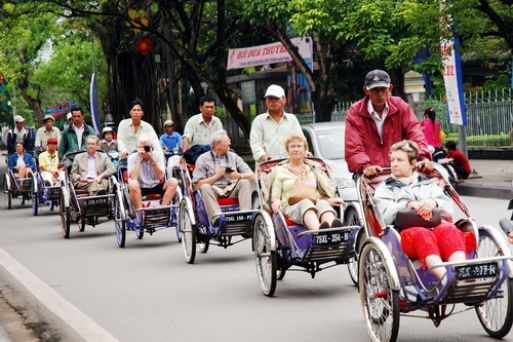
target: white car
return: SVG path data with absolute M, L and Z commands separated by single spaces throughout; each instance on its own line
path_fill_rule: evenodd
M 312 153 L 316 157 L 323 159 L 331 169 L 340 195 L 345 201 L 357 201 L 358 199 L 352 173 L 348 169 L 345 159 L 345 152 L 344 148 L 345 136 L 345 123 L 341 121 L 337 122 L 327 122 L 301 125 Z

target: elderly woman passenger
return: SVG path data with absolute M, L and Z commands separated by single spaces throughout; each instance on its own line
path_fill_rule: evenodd
M 376 188 L 374 197 L 378 210 L 387 225 L 393 224 L 399 211 L 406 208 L 410 209 L 425 220 L 431 220 L 435 208 L 440 208 L 442 217 L 449 217 L 453 210 L 452 204 L 441 188 L 423 175 L 419 175 L 416 171 L 419 150 L 416 143 L 405 140 L 392 145 L 390 152 L 391 176 Z M 401 238 L 401 244 L 405 253 L 410 257 L 421 260 L 423 266 L 432 266 L 443 261 L 465 261 L 465 243 L 463 233 L 453 224 L 443 221 L 433 228 L 427 228 L 418 226 L 406 228 L 400 232 Z M 439 279 L 444 279 L 446 268 L 440 267 L 432 269 L 432 273 Z
M 333 207 L 343 204 L 343 200 L 335 197 L 335 186 L 317 163 L 309 161 L 305 158 L 308 148 L 307 141 L 303 136 L 292 134 L 285 142 L 285 147 L 289 157 L 288 162 L 276 168 L 271 190 L 272 210 L 276 213 L 281 209 L 293 222 L 304 225 L 311 230 L 333 227 L 342 227 L 342 222 L 336 218 L 336 213 Z
M 15 146 L 15 153 L 9 156 L 8 161 L 8 168 L 13 171 L 16 178 L 26 178 L 31 176 L 33 172 L 37 169 L 35 162 L 31 154 L 25 152 L 25 146 L 23 142 L 17 142 Z

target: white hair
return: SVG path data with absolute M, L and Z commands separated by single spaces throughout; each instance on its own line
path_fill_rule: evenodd
M 141 134 L 137 140 L 137 145 L 141 145 L 142 143 L 146 143 L 145 146 L 149 146 L 154 147 L 152 139 L 147 135 Z
M 228 135 L 226 130 L 219 130 L 215 132 L 212 137 L 212 145 L 213 145 L 222 141 L 225 137 L 228 138 Z

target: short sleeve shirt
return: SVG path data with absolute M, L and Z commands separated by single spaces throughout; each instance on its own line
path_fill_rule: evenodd
M 183 144 L 181 136 L 177 132 L 173 132 L 171 135 L 164 133 L 160 138 L 160 142 L 163 149 L 167 149 L 172 150 L 177 147 L 181 147 Z
M 218 168 L 221 166 L 228 166 L 234 170 L 236 170 L 240 173 L 251 173 L 252 171 L 240 156 L 233 152 L 229 151 L 224 156 L 218 156 L 212 151 L 204 153 L 196 160 L 195 169 L 193 173 L 193 184 L 199 181 L 213 176 Z M 214 183 L 214 185 L 226 185 L 233 182 L 226 176 L 224 176 Z
M 50 155 L 48 151 L 44 151 L 46 152 L 41 153 L 38 158 L 39 162 L 39 166 L 44 168 L 49 171 L 56 171 L 58 170 L 59 160 L 58 153 L 56 152 L 52 155 Z
M 118 147 L 120 152 L 125 152 L 130 153 L 137 149 L 137 141 L 140 135 L 144 135 L 151 139 L 154 150 L 161 150 L 160 142 L 158 137 L 153 127 L 148 123 L 144 121 L 141 121 L 139 128 L 137 132 L 134 131 L 134 126 L 131 118 L 129 119 L 125 119 L 120 122 L 118 126 L 118 132 L 117 139 Z
M 52 129 L 50 132 L 46 131 L 46 127 L 42 126 L 44 127 L 41 127 L 37 130 L 35 142 L 35 146 L 41 146 L 45 148 L 47 147 L 47 140 L 50 138 L 56 138 L 59 144 L 60 138 L 61 137 L 60 130 L 56 127 L 52 127 Z
M 143 160 L 141 162 L 141 167 L 138 180 L 141 188 L 152 188 L 156 186 L 161 182 L 154 172 L 150 162 Z M 162 151 L 157 151 L 153 150 L 153 158 L 159 168 L 163 172 L 165 172 L 165 164 L 164 157 Z M 133 153 L 128 157 L 127 164 L 127 170 L 129 175 L 130 175 L 135 166 L 138 157 L 138 153 Z
M 203 119 L 202 115 L 201 113 L 191 117 L 187 122 L 184 131 L 183 138 L 187 138 L 189 141 L 191 146 L 198 145 L 206 145 L 212 143 L 213 134 L 218 131 L 223 129 L 223 125 L 220 119 L 212 115 L 211 123 L 207 125 Z

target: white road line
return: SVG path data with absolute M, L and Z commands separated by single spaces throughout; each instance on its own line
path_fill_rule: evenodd
M 16 260 L 4 250 L 0 247 L 0 264 L 45 306 L 72 328 L 75 332 L 81 336 L 87 341 L 106 341 L 119 341 L 102 327 L 88 316 L 60 295 L 29 270 Z

